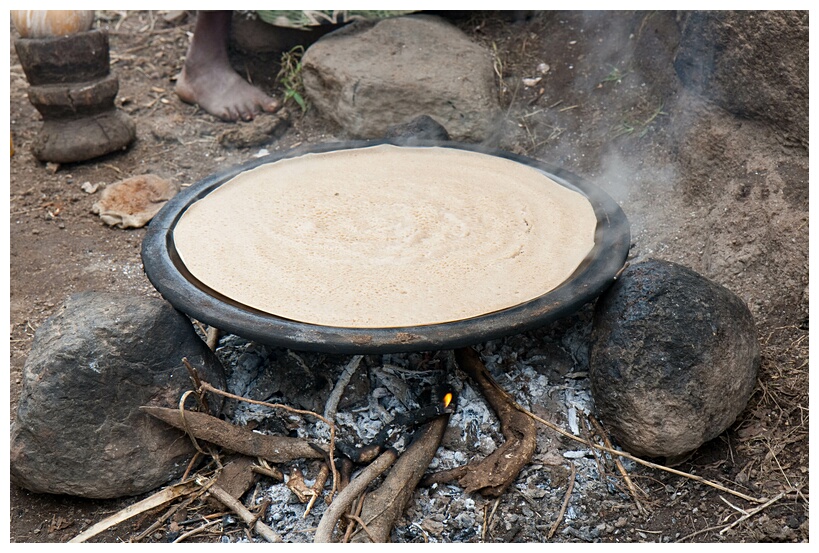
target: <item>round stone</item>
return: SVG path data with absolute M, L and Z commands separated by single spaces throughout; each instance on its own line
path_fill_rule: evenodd
M 750 311 L 741 299 L 724 287 L 685 267 L 667 261 L 649 260 L 628 267 L 612 287 L 601 297 L 596 306 L 590 350 L 590 378 L 596 411 L 612 435 L 628 452 L 649 457 L 663 457 L 672 462 L 683 458 L 704 443 L 716 437 L 729 427 L 746 406 L 755 385 L 760 359 L 756 327 Z

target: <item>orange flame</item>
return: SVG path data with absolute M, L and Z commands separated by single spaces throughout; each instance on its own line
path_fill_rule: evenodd
M 449 406 L 452 401 L 453 397 L 453 393 L 447 393 L 443 398 L 443 403 L 445 408 Z

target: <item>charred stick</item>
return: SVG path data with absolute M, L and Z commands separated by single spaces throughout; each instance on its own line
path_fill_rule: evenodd
M 305 440 L 290 437 L 266 435 L 253 432 L 200 412 L 186 411 L 183 419 L 178 410 L 151 406 L 144 406 L 140 408 L 150 415 L 180 429 L 187 430 L 195 437 L 245 455 L 262 458 L 272 462 L 283 462 L 305 458 L 310 459 L 321 458 L 320 454 Z
M 361 464 L 370 462 L 374 459 L 386 448 L 393 437 L 401 431 L 422 425 L 443 415 L 449 415 L 455 411 L 455 397 L 452 392 L 446 392 L 434 403 L 407 413 L 399 413 L 387 424 L 382 428 L 373 440 L 371 444 L 363 447 L 356 447 L 349 444 L 339 443 L 338 447 L 341 452 L 355 462 Z

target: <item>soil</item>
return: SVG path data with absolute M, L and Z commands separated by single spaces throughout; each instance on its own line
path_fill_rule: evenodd
M 631 58 L 640 33 L 671 34 L 674 20 L 645 13 L 540 12 L 519 17 L 478 12 L 453 22 L 493 53 L 504 115 L 492 145 L 553 163 L 598 184 L 621 204 L 632 225 L 631 263 L 652 256 L 684 264 L 732 290 L 747 303 L 756 321 L 762 353 L 759 381 L 746 410 L 731 428 L 677 468 L 754 496 L 779 499 L 723 534 L 724 520 L 735 521 L 738 508 L 749 510 L 756 506 L 685 478 L 637 466 L 631 475 L 647 493 L 646 514 L 627 502 L 598 510 L 599 524 L 623 531 L 601 534 L 595 541 L 651 541 L 662 531 L 686 542 L 808 542 L 808 148 L 785 138 L 774 125 L 733 115 L 682 89 L 666 52 L 657 47 L 655 64 Z M 292 101 L 285 106 L 290 125 L 279 134 L 267 135 L 273 116 L 268 114 L 251 123 L 225 123 L 178 99 L 172 92 L 193 27 L 194 13 L 173 18 L 163 12 L 98 12 L 100 26 L 110 30 L 111 68 L 119 78 L 118 107 L 136 121 L 138 139 L 128 150 L 86 162 L 56 166 L 37 161 L 29 151 L 42 120 L 27 98 L 27 82 L 14 50 L 15 30 L 10 33 L 10 122 L 14 151 L 10 160 L 10 418 L 15 419 L 23 366 L 37 328 L 71 293 L 95 289 L 158 297 L 143 272 L 139 253 L 145 229 L 122 230 L 107 226 L 91 209 L 101 192 L 83 192 L 83 183 L 107 185 L 131 176 L 150 173 L 186 185 L 249 159 L 263 148 L 271 151 L 348 138 L 313 109 L 305 113 Z M 34 494 L 10 484 L 10 542 L 65 542 L 96 521 L 134 502 L 134 498 L 104 501 Z M 235 52 L 235 68 L 268 91 L 283 95 L 277 76 L 279 56 Z M 122 524 L 94 541 L 127 541 L 140 531 L 137 522 Z M 509 541 L 546 541 L 546 536 L 505 534 Z M 554 540 L 583 541 L 572 534 L 558 534 Z

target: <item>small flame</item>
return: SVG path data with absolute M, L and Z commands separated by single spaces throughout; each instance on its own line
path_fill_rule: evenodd
M 444 397 L 443 398 L 443 403 L 445 408 L 447 408 L 450 404 L 451 403 L 453 398 L 453 394 L 451 393 L 446 393 Z

